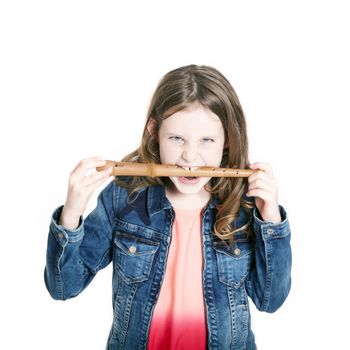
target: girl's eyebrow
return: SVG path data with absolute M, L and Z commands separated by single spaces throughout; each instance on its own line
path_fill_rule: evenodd
M 185 138 L 183 134 L 174 132 L 168 132 L 170 133 L 165 133 L 165 135 L 166 137 L 171 136 L 178 136 L 184 138 Z M 217 135 L 212 135 L 206 134 L 200 137 L 201 138 L 212 138 L 214 139 L 220 137 Z

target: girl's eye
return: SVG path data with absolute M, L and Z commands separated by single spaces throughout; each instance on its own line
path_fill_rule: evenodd
M 176 141 L 180 141 L 183 139 L 181 137 L 175 136 L 171 136 L 169 139 Z
M 177 142 L 182 141 L 184 141 L 182 137 L 176 136 L 170 136 L 169 139 Z M 201 140 L 205 143 L 210 143 L 215 142 L 215 140 L 211 138 L 204 138 Z

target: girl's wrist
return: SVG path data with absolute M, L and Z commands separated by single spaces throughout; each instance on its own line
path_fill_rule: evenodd
M 279 211 L 276 211 L 278 212 L 272 214 L 266 215 L 261 215 L 262 219 L 267 222 L 271 222 L 275 224 L 281 223 L 282 221 L 282 219 Z
M 60 218 L 59 219 L 58 224 L 68 229 L 72 230 L 76 229 L 79 225 L 80 221 L 80 215 L 73 215 L 70 213 L 69 212 L 67 213 L 64 206 L 61 212 Z

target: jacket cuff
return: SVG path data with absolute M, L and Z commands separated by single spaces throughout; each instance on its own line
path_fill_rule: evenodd
M 62 247 L 65 247 L 69 243 L 75 243 L 83 239 L 84 233 L 83 225 L 85 221 L 81 215 L 79 221 L 79 226 L 73 230 L 66 228 L 63 226 L 58 224 L 59 219 L 64 205 L 59 206 L 61 207 L 56 208 L 53 212 L 51 219 L 50 228 L 50 233 L 54 235 L 55 238 Z
M 290 228 L 289 223 L 285 209 L 280 205 L 279 206 L 282 221 L 279 223 L 275 223 L 263 221 L 257 209 L 254 207 L 253 214 L 253 223 L 254 231 L 262 235 L 263 239 L 267 240 L 284 237 L 290 235 Z

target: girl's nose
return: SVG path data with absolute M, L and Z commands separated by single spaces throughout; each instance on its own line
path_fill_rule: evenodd
M 196 161 L 198 156 L 198 152 L 196 147 L 194 146 L 187 145 L 184 149 L 182 153 L 182 158 L 187 161 L 186 162 L 190 164 Z

